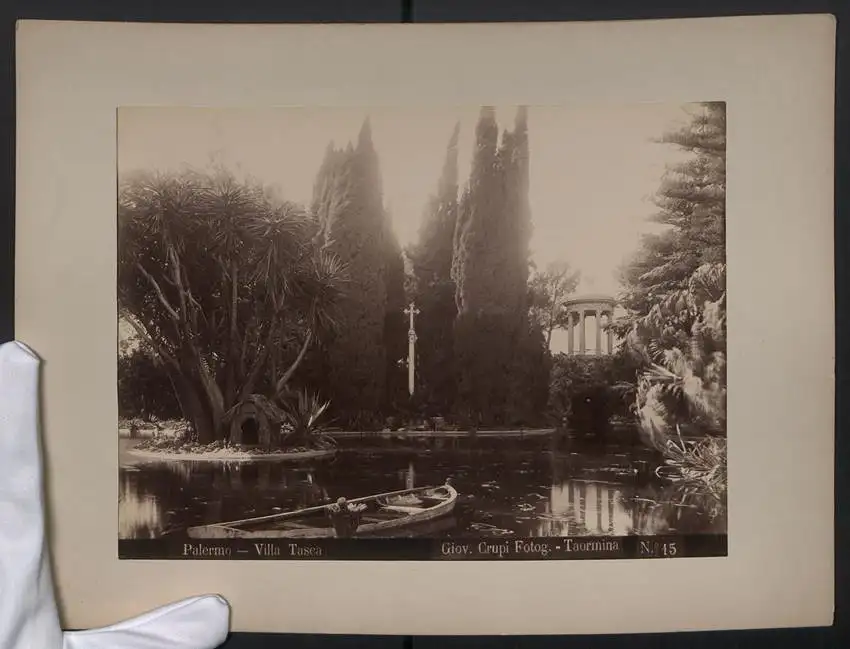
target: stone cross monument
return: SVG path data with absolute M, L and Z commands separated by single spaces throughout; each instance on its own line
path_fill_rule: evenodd
M 409 316 L 409 323 L 408 340 L 409 344 L 408 351 L 408 390 L 410 395 L 413 395 L 415 384 L 415 345 L 417 337 L 415 332 L 414 317 L 420 313 L 413 302 L 403 312 Z

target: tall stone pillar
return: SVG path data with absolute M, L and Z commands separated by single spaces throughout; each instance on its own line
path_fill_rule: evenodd
M 574 315 L 571 311 L 568 315 L 568 323 L 567 327 L 568 335 L 568 352 L 571 356 L 574 352 Z
M 601 319 L 601 313 L 598 308 L 595 312 L 595 349 L 597 355 L 601 355 L 602 350 L 601 343 L 601 334 L 602 330 Z
M 585 319 L 585 311 L 582 309 L 580 313 L 580 353 L 585 355 L 586 351 L 586 342 Z
M 609 328 L 607 332 L 607 350 L 609 355 L 613 354 L 613 331 Z M 608 312 L 607 317 L 607 321 L 609 325 L 613 322 L 613 314 Z

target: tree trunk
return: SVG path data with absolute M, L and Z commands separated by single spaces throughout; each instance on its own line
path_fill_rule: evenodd
M 224 398 L 218 385 L 203 361 L 203 357 L 193 348 L 193 366 L 196 371 L 198 395 L 207 413 L 214 440 L 220 440 L 224 438 L 223 420 L 229 404 L 225 403 Z
M 235 404 L 237 389 L 237 373 L 242 376 L 242 372 L 239 366 L 242 359 L 240 342 L 238 324 L 238 286 L 237 282 L 238 272 L 236 261 L 232 260 L 230 266 L 231 295 L 230 300 L 230 323 L 227 356 L 227 362 L 224 397 L 226 404 Z M 244 336 L 249 335 L 246 330 Z
M 268 359 L 271 354 L 271 345 L 277 328 L 274 322 L 269 325 L 269 330 L 266 338 L 265 343 L 259 353 L 257 358 L 242 387 L 239 392 L 238 401 L 243 401 L 253 392 L 254 387 L 260 376 L 262 370 L 265 366 Z
M 197 395 L 193 394 L 189 401 L 190 407 L 189 407 L 191 419 L 197 438 L 199 444 L 208 444 L 223 438 L 220 422 L 217 426 L 211 415 L 203 405 Z
M 181 374 L 173 378 L 178 394 L 178 399 L 186 419 L 190 422 L 200 444 L 208 444 L 217 439 L 220 425 L 216 426 L 211 415 L 211 411 L 204 397 L 204 391 L 199 387 L 194 386 L 192 381 Z
M 312 341 L 313 336 L 312 329 L 308 329 L 303 343 L 296 358 L 290 367 L 286 371 L 282 377 L 276 382 L 275 391 L 277 397 L 280 397 L 284 391 L 288 382 L 296 370 L 303 360 Z
M 555 320 L 559 305 L 560 293 L 556 288 L 552 296 L 552 302 L 550 306 L 550 310 L 547 325 L 547 336 L 546 341 L 547 349 L 551 349 L 551 339 L 553 331 L 555 327 Z

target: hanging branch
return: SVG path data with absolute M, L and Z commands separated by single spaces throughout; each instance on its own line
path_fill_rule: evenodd
M 159 300 L 168 313 L 172 320 L 176 323 L 180 322 L 180 317 L 176 310 L 170 305 L 161 288 L 153 276 L 137 261 L 136 266 L 139 270 L 152 286 Z
M 305 338 L 296 358 L 277 383 L 275 389 L 276 395 L 280 396 L 294 373 L 303 360 L 312 341 L 313 337 L 313 329 L 311 325 L 307 330 Z
M 181 314 L 184 325 L 188 324 L 185 290 L 183 284 L 181 269 L 177 255 L 173 244 L 166 244 L 168 257 L 171 264 L 173 280 L 177 290 L 181 306 Z
M 136 320 L 135 316 L 125 312 L 124 316 L 127 321 L 136 332 L 161 358 L 165 362 L 171 365 L 179 371 L 180 367 L 174 357 L 165 350 L 163 346 L 156 342 L 144 329 Z
M 277 330 L 277 318 L 274 318 L 270 324 L 265 343 L 262 347 L 246 380 L 239 392 L 239 401 L 246 399 L 251 393 L 269 354 L 273 337 Z

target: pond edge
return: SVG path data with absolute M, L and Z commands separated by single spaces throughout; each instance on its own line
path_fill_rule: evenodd
M 141 459 L 164 461 L 224 462 L 251 462 L 318 459 L 336 455 L 337 449 L 326 449 L 307 451 L 262 454 L 234 453 L 212 455 L 208 453 L 185 453 L 163 452 L 133 449 L 127 449 L 127 453 Z

